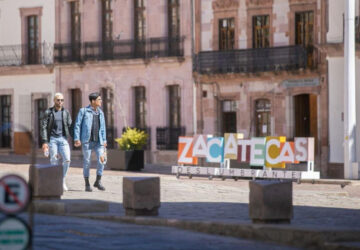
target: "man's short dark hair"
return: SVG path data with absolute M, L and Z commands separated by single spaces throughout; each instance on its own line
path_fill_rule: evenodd
M 92 100 L 96 100 L 100 95 L 100 93 L 96 92 L 95 93 L 91 93 L 89 96 L 89 101 L 92 102 Z

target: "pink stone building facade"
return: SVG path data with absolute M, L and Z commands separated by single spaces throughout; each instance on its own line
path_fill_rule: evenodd
M 177 135 L 193 134 L 193 90 L 191 42 L 192 38 L 191 25 L 191 0 L 176 1 L 138 0 L 81 0 L 77 1 L 57 0 L 56 5 L 56 40 L 54 48 L 55 70 L 57 90 L 64 93 L 70 110 L 75 116 L 79 108 L 89 104 L 88 95 L 92 92 L 101 92 L 103 100 L 103 109 L 106 115 L 109 145 L 112 146 L 114 138 L 119 137 L 124 127 L 128 126 L 145 129 L 151 134 L 146 157 L 146 162 L 172 162 L 176 159 Z
M 199 133 L 221 135 L 226 132 L 236 132 L 243 133 L 245 138 L 269 136 L 286 136 L 288 140 L 298 137 L 314 137 L 316 152 L 315 169 L 321 172 L 322 177 L 329 176 L 328 161 L 328 88 L 326 55 L 319 45 L 326 43 L 327 1 L 323 0 L 204 0 L 195 1 L 195 49 L 196 53 L 194 77 L 197 89 L 197 128 Z

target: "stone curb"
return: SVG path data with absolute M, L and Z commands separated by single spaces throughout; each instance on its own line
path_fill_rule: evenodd
M 68 216 L 99 220 L 105 220 L 115 222 L 129 223 L 133 224 L 151 226 L 161 226 L 174 227 L 180 229 L 225 236 L 236 237 L 253 240 L 257 240 L 282 244 L 290 246 L 310 248 L 319 248 L 323 249 L 327 248 L 328 244 L 332 244 L 332 249 L 342 249 L 342 244 L 340 243 L 344 241 L 351 242 L 357 242 L 360 238 L 360 230 L 356 231 L 352 230 L 334 230 L 316 229 L 301 227 L 296 227 L 289 225 L 285 225 L 249 224 L 235 224 L 218 222 L 204 221 L 192 221 L 173 219 L 146 217 L 112 216 L 103 215 L 75 214 L 68 214 Z M 341 242 L 337 244 L 333 242 Z
M 36 213 L 40 213 L 56 215 L 63 215 L 81 213 L 107 213 L 109 210 L 109 204 L 108 202 L 93 200 L 34 200 L 31 207 L 32 211 Z

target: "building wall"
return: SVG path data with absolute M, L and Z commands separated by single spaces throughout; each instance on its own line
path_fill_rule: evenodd
M 329 28 L 327 34 L 327 45 L 325 48 L 327 51 L 327 59 L 329 67 L 328 73 L 329 89 L 329 162 L 333 164 L 343 164 L 344 160 L 344 149 L 343 145 L 344 141 L 344 51 L 343 47 L 344 33 L 344 23 L 345 1 L 328 0 L 329 10 Z M 359 86 L 360 82 L 360 76 L 359 72 L 360 68 L 360 61 L 358 51 L 356 51 L 356 60 L 355 64 L 356 80 L 356 86 Z M 357 125 L 360 121 L 360 102 L 356 98 L 357 121 Z M 355 0 L 355 15 L 359 17 L 360 11 L 359 1 Z M 360 93 L 360 88 L 356 87 L 357 97 Z M 357 127 L 357 135 L 360 135 L 360 130 L 358 125 Z M 357 155 L 360 156 L 360 150 L 357 145 Z
M 136 59 L 97 61 L 87 61 L 80 63 L 57 64 L 55 71 L 57 90 L 65 93 L 65 98 L 70 100 L 70 90 L 76 88 L 81 89 L 83 107 L 89 105 L 88 96 L 91 92 L 98 92 L 102 87 L 111 88 L 114 92 L 114 125 L 117 130 L 117 137 L 121 136 L 122 127 L 135 125 L 134 97 L 133 86 L 144 86 L 146 90 L 146 125 L 151 128 L 151 147 L 148 162 L 160 162 L 162 152 L 156 149 L 156 128 L 169 126 L 168 121 L 168 109 L 169 105 L 167 89 L 168 85 L 179 85 L 181 90 L 181 125 L 186 127 L 186 134 L 193 135 L 193 83 L 192 74 L 191 41 L 192 37 L 191 28 L 191 0 L 180 0 L 180 33 L 184 38 L 184 54 L 183 58 L 165 57 L 142 59 Z M 134 1 L 125 0 L 123 1 L 112 1 L 113 19 L 113 40 L 134 40 L 134 28 L 133 5 Z M 101 41 L 101 5 L 99 0 L 92 1 L 80 1 L 81 23 L 81 42 L 96 41 Z M 167 6 L 167 1 L 148 0 L 144 2 L 146 7 L 145 16 L 146 23 L 145 28 L 146 38 L 166 37 L 168 33 L 167 18 L 168 13 Z M 70 12 L 68 0 L 57 0 L 57 10 L 56 24 L 59 28 L 56 37 L 57 43 L 70 43 Z M 172 151 L 169 158 L 165 160 L 169 163 L 176 163 L 176 151 Z
M 313 123 L 317 152 L 315 168 L 320 171 L 323 177 L 327 176 L 328 148 L 328 109 L 322 107 L 327 107 L 328 100 L 327 73 L 326 63 L 323 52 L 319 50 L 315 52 L 316 60 L 316 68 L 312 70 L 302 70 L 295 72 L 285 70 L 278 72 L 236 73 L 226 73 L 194 74 L 199 87 L 198 114 L 199 133 L 221 135 L 221 101 L 228 100 L 236 101 L 236 132 L 243 133 L 246 138 L 255 136 L 255 101 L 259 99 L 268 99 L 271 104 L 271 116 L 270 120 L 271 136 L 285 136 L 291 140 L 295 135 L 295 96 L 302 94 L 307 94 L 315 99 L 317 118 Z M 235 49 L 252 49 L 252 15 L 270 15 L 270 47 L 290 46 L 295 44 L 295 13 L 312 10 L 314 14 L 314 43 L 317 47 L 326 31 L 325 12 L 322 8 L 326 6 L 324 0 L 306 0 L 302 1 L 290 0 L 268 0 L 264 1 L 248 0 L 236 0 L 226 1 L 206 0 L 201 2 L 201 18 L 196 25 L 200 30 L 200 46 L 199 51 L 218 51 L 218 20 L 222 18 L 235 17 Z M 304 85 L 288 87 L 283 83 L 289 80 L 300 82 L 309 79 L 319 83 L 309 86 Z
M 34 65 L 21 65 L 21 58 L 13 65 L 6 64 L 6 60 L 8 56 L 15 57 L 11 52 L 12 50 L 16 51 L 17 55 L 21 57 L 21 51 L 20 44 L 26 44 L 26 16 L 35 13 L 39 15 L 39 42 L 46 43 L 47 54 L 43 56 L 47 59 L 46 63 L 52 63 L 52 46 L 55 40 L 55 0 L 20 0 L 16 1 L 8 0 L 4 0 L 0 2 L 0 46 L 13 46 L 2 48 L 5 54 L 0 54 L 0 61 L 5 59 L 5 64 L 0 64 L 0 95 L 11 95 L 11 135 L 12 141 L 10 150 L 21 154 L 28 153 L 30 149 L 30 142 L 27 132 L 30 131 L 35 139 L 37 139 L 38 133 L 36 126 L 38 116 L 35 110 L 35 99 L 45 97 L 48 101 L 48 105 L 52 105 L 52 99 L 55 89 L 55 83 L 53 70 L 51 65 L 46 66 L 42 64 Z
M 329 22 L 327 36 L 327 42 L 330 43 L 342 43 L 343 41 L 343 37 L 344 33 L 343 29 L 344 21 L 343 21 L 345 9 L 345 1 L 329 0 L 328 0 L 329 12 Z M 359 10 L 360 6 L 359 4 L 359 0 L 355 0 L 355 15 L 359 17 Z
M 41 26 L 41 42 L 54 43 L 55 39 L 55 34 L 54 30 L 55 24 L 55 0 L 15 0 L 17 1 L 9 0 L 0 1 L 0 45 L 17 45 L 22 43 L 21 36 L 21 22 L 20 9 L 23 8 L 29 9 L 38 7 L 42 7 Z

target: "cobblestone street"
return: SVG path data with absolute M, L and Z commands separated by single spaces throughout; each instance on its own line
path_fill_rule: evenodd
M 97 190 L 90 192 L 85 192 L 80 161 L 74 161 L 68 173 L 66 181 L 69 191 L 63 193 L 62 200 L 98 200 L 107 202 L 111 205 L 108 213 L 96 213 L 97 216 L 125 216 L 122 204 L 122 177 L 127 176 L 160 176 L 161 190 L 161 205 L 158 218 L 162 219 L 227 223 L 240 224 L 251 224 L 248 214 L 249 190 L 249 180 L 239 180 L 227 179 L 223 181 L 217 178 L 210 180 L 204 177 L 194 177 L 190 179 L 184 176 L 178 180 L 175 175 L 170 174 L 170 166 L 163 166 L 147 165 L 142 172 L 130 172 L 114 171 L 106 169 L 103 176 L 103 183 L 106 188 L 104 192 Z M 294 217 L 289 227 L 299 227 L 310 230 L 317 229 L 351 230 L 360 231 L 360 182 L 354 181 L 342 188 L 340 184 L 327 184 L 293 183 L 293 192 Z M 216 244 L 211 244 L 212 240 L 220 242 L 219 245 L 230 246 L 238 244 L 237 239 L 208 235 L 197 235 L 193 233 L 182 231 L 180 235 L 175 229 L 142 227 L 133 225 L 110 223 L 109 226 L 116 228 L 120 232 L 129 227 L 136 235 L 151 232 L 155 235 L 162 235 L 161 241 L 168 239 L 171 245 L 178 245 L 177 241 L 184 237 L 189 239 L 190 245 L 173 249 L 200 249 L 194 246 L 201 243 L 203 236 L 209 244 L 201 248 L 216 249 Z M 81 238 L 91 234 L 104 235 L 113 230 L 107 229 L 99 230 L 105 222 L 86 221 L 84 225 L 79 218 L 74 221 L 74 229 L 67 228 L 73 219 L 67 217 L 61 219 L 67 229 L 57 229 L 51 226 L 54 231 L 58 230 L 69 233 L 78 231 L 84 234 Z M 0 163 L 0 175 L 8 173 L 17 173 L 28 179 L 28 164 L 16 164 L 15 163 Z M 40 215 L 39 218 L 41 230 L 35 234 L 35 246 L 45 240 L 46 224 Z M 95 181 L 95 169 L 91 168 L 91 182 Z M 48 217 L 50 222 L 58 220 L 54 217 Z M 123 244 L 130 244 L 132 240 L 128 239 Z M 116 247 L 106 241 L 109 248 Z M 67 238 L 65 242 L 70 242 L 72 238 Z M 168 237 L 164 236 L 164 232 L 169 233 Z M 96 239 L 90 243 L 99 243 Z M 249 244 L 250 250 L 255 245 Z M 108 237 L 116 237 L 114 233 Z M 165 249 L 168 243 L 164 243 Z M 90 229 L 95 224 L 94 229 Z M 157 229 L 159 233 L 154 233 Z

